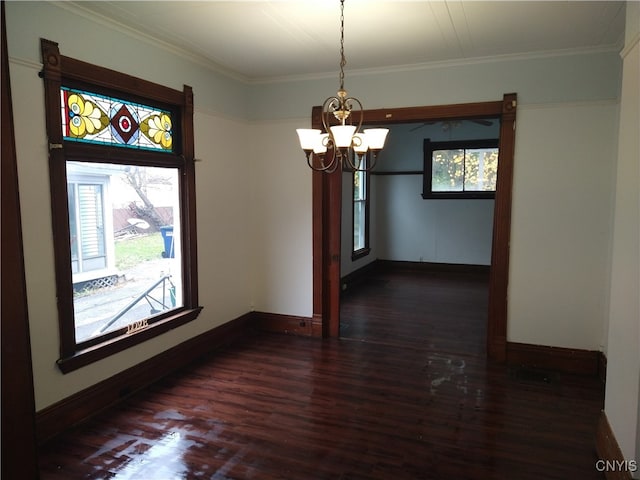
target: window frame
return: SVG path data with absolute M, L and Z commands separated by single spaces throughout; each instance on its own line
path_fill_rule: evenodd
M 495 190 L 491 191 L 456 191 L 446 192 L 432 190 L 433 174 L 433 152 L 438 150 L 471 149 L 494 148 L 499 149 L 499 139 L 456 140 L 450 141 L 433 142 L 428 138 L 424 139 L 423 150 L 424 156 L 423 179 L 423 191 L 422 195 L 423 199 L 495 199 Z
M 43 66 L 41 75 L 44 81 L 46 126 L 48 141 L 53 240 L 60 343 L 60 357 L 56 362 L 62 373 L 67 373 L 148 340 L 197 318 L 202 309 L 198 302 L 195 184 L 193 120 L 193 95 L 191 87 L 185 85 L 181 91 L 61 55 L 57 43 L 41 38 Z M 94 341 L 76 343 L 75 331 L 68 204 L 66 162 L 73 161 L 101 162 L 177 168 L 181 179 L 180 190 L 183 295 L 183 306 L 155 316 L 146 328 L 124 335 L 105 335 Z M 62 86 L 81 89 L 165 109 L 171 112 L 177 127 L 174 131 L 176 147 L 170 152 L 156 152 L 115 146 L 69 141 L 63 139 L 60 105 L 60 90 Z
M 370 221 L 370 172 L 363 170 L 357 170 L 351 169 L 352 174 L 351 179 L 352 193 L 351 200 L 352 208 L 351 237 L 352 241 L 351 256 L 352 261 L 365 257 L 370 253 L 369 231 Z M 364 247 L 356 250 L 355 245 L 355 215 L 356 203 L 364 203 L 364 214 L 363 218 L 364 228 Z M 364 180 L 364 200 L 355 200 L 355 177 L 357 173 L 362 173 Z M 362 159 L 362 164 L 366 167 L 368 158 L 366 157 Z

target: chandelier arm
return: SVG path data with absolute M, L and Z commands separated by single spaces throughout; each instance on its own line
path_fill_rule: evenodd
M 363 121 L 364 113 L 364 109 L 362 104 L 359 99 L 353 97 L 349 97 L 345 99 L 345 105 L 349 102 L 354 102 L 358 104 L 359 117 L 357 123 L 356 128 L 355 135 L 361 133 L 361 129 Z M 354 119 L 353 111 L 354 109 L 352 107 L 349 109 L 352 114 L 350 116 L 352 123 Z
M 350 148 L 350 150 L 345 156 L 347 165 L 351 170 L 356 171 L 361 171 L 363 170 L 359 168 L 362 163 L 362 159 L 357 153 L 353 152 L 353 155 L 351 155 L 352 152 Z M 352 156 L 359 160 L 355 161 L 352 158 Z
M 342 165 L 342 159 L 340 153 L 336 154 L 337 149 L 334 145 L 334 147 L 327 150 L 327 155 L 329 154 L 329 150 L 331 150 L 331 159 L 327 165 L 325 166 L 323 171 L 330 174 L 336 171 L 338 167 Z M 324 164 L 324 159 L 323 162 Z
M 334 113 L 328 109 L 333 107 L 334 103 L 340 104 L 340 100 L 337 96 L 333 96 L 328 98 L 323 102 L 321 118 L 324 130 L 327 133 L 331 136 L 329 114 Z
M 372 171 L 375 167 L 377 162 L 377 152 L 369 152 L 372 154 L 366 153 L 368 154 L 363 154 L 361 158 L 356 165 L 350 162 L 349 162 L 354 171 L 363 172 L 367 173 Z M 361 164 L 366 166 L 364 168 L 360 168 Z M 366 160 L 371 160 L 370 165 Z
M 335 172 L 338 168 L 340 166 L 341 168 L 341 160 L 340 162 L 338 158 L 337 160 L 335 156 L 334 157 L 330 168 L 325 171 L 330 174 Z
M 307 156 L 307 163 L 310 168 L 315 171 L 330 173 L 334 172 L 337 168 L 338 163 L 334 154 L 331 155 L 330 162 L 326 163 L 326 155 L 317 155 L 313 153 Z M 320 158 L 320 166 L 313 165 L 313 158 Z
M 371 161 L 370 165 L 368 165 L 367 169 L 371 171 L 374 167 L 375 168 L 378 158 L 378 153 L 380 153 L 376 151 L 372 151 L 371 154 L 370 156 L 369 154 L 369 158 Z

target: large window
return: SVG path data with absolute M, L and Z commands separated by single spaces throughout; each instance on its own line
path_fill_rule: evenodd
M 424 165 L 423 198 L 495 198 L 498 163 L 498 139 L 442 142 L 432 142 L 428 138 L 424 142 Z
M 59 367 L 65 373 L 148 339 L 196 318 L 201 309 L 198 305 L 197 292 L 193 139 L 193 102 L 190 86 L 179 91 L 62 56 L 56 43 L 42 40 L 49 155 L 60 343 Z
M 353 237 L 352 260 L 368 255 L 370 250 L 369 245 L 369 174 L 365 171 L 356 169 L 353 173 Z

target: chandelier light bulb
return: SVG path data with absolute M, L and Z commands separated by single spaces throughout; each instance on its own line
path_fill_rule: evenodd
M 372 150 L 381 150 L 384 146 L 389 129 L 385 128 L 373 128 L 371 129 L 365 129 L 364 132 L 366 134 L 368 142 L 368 147 Z
M 297 129 L 296 131 L 298 135 L 301 147 L 305 151 L 311 151 L 315 149 L 321 135 L 321 130 L 317 129 Z
M 365 129 L 365 132 L 354 135 L 353 140 L 353 149 L 357 154 L 362 155 L 366 153 L 369 148 L 369 139 Z

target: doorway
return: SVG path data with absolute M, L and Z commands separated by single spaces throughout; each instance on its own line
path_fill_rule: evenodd
M 510 226 L 517 94 L 504 94 L 502 101 L 390 109 L 367 110 L 363 112 L 363 124 L 374 125 L 413 122 L 424 122 L 486 118 L 495 118 L 500 121 L 499 166 L 495 197 L 487 323 L 487 340 L 486 349 L 488 358 L 498 361 L 504 361 L 506 356 L 507 310 L 507 298 Z M 339 170 L 333 174 L 313 172 L 313 318 L 312 325 L 314 333 L 327 337 L 338 337 L 340 330 L 340 297 L 341 285 L 340 278 L 342 174 Z M 314 107 L 312 114 L 312 128 L 321 128 L 321 107 Z

